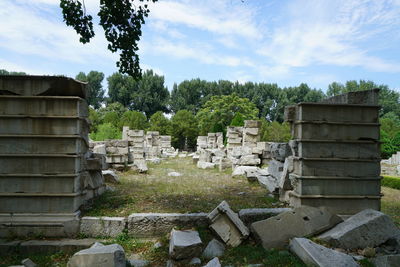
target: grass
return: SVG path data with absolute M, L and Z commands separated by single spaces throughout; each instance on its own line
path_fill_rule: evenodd
M 272 203 L 276 202 L 273 198 L 267 196 L 267 191 L 261 187 L 256 183 L 249 183 L 246 178 L 231 178 L 231 170 L 220 172 L 216 169 L 210 170 L 205 170 L 197 168 L 192 162 L 191 158 L 176 158 L 162 161 L 160 165 L 149 164 L 149 172 L 146 174 L 140 174 L 130 171 L 119 174 L 121 183 L 110 185 L 115 188 L 115 192 L 108 192 L 99 197 L 90 208 L 83 213 L 88 216 L 127 216 L 132 213 L 149 212 L 176 212 L 180 213 L 195 212 L 209 212 L 215 208 L 221 201 L 226 200 L 230 205 L 232 209 L 237 211 L 244 208 L 260 208 L 273 207 Z M 183 176 L 175 177 L 171 177 L 166 174 L 173 171 L 179 172 Z
M 12 265 L 22 265 L 21 262 L 24 259 L 29 258 L 40 267 L 52 267 L 56 266 L 59 267 L 63 267 L 67 266 L 68 259 L 72 256 L 72 255 L 59 252 L 61 253 L 51 254 L 43 254 L 37 253 L 33 254 L 23 255 L 16 254 L 4 256 L 0 256 L 0 267 L 4 267 Z
M 400 177 L 387 176 L 383 176 L 381 183 L 382 186 L 390 187 L 391 188 L 400 190 Z
M 382 212 L 390 216 L 395 223 L 400 227 L 400 190 L 398 190 L 386 187 L 382 187 L 381 191 L 384 195 L 381 201 L 381 208 Z

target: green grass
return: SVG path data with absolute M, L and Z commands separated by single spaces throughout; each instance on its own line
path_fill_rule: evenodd
M 29 258 L 40 267 L 51 267 L 55 266 L 59 267 L 63 267 L 67 266 L 68 259 L 72 256 L 72 255 L 59 252 L 61 253 L 51 254 L 42 254 L 38 253 L 25 255 L 14 254 L 5 256 L 0 256 L 0 267 L 4 267 L 12 265 L 22 265 L 21 262 L 24 259 Z
M 398 190 L 386 187 L 382 187 L 382 191 L 383 195 L 381 202 L 381 208 L 382 212 L 390 216 L 395 223 L 400 227 L 400 190 Z
M 217 169 L 209 170 L 198 169 L 192 162 L 191 158 L 176 158 L 162 161 L 160 165 L 149 164 L 149 172 L 146 174 L 140 174 L 130 171 L 124 173 L 120 173 L 121 180 L 121 184 L 112 184 L 111 186 L 115 188 L 115 192 L 107 192 L 94 201 L 90 209 L 83 212 L 88 216 L 127 216 L 132 213 L 149 212 L 177 212 L 181 213 L 192 212 L 209 212 L 215 208 L 221 201 L 226 200 L 235 211 L 245 208 L 260 208 L 273 207 L 271 203 L 276 202 L 273 198 L 266 196 L 268 192 L 256 183 L 249 183 L 246 178 L 231 178 L 231 170 L 220 172 Z M 182 176 L 176 177 L 170 177 L 166 174 L 173 171 L 181 172 Z
M 381 182 L 381 185 L 386 187 L 390 187 L 391 188 L 400 190 L 400 177 L 387 176 L 383 176 L 383 178 Z

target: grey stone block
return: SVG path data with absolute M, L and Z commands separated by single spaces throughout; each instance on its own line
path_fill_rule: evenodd
M 106 182 L 111 183 L 119 183 L 119 177 L 114 171 L 110 170 L 105 170 L 101 172 L 103 173 L 102 174 Z
M 223 201 L 207 216 L 211 223 L 210 228 L 228 245 L 234 247 L 238 246 L 243 240 L 247 238 L 249 234 L 249 230 L 243 223 L 240 219 L 237 214 L 232 211 L 226 201 Z
M 98 236 L 107 237 L 115 237 L 122 233 L 126 226 L 126 219 L 123 217 L 82 217 L 80 224 L 80 233 L 81 233 L 89 237 L 100 237 Z
M 289 247 L 291 252 L 295 254 L 308 266 L 329 267 L 333 266 L 350 267 L 355 267 L 359 266 L 355 260 L 350 256 L 344 253 L 339 252 L 325 247 L 317 244 L 308 239 L 304 238 L 293 238 L 290 243 Z
M 257 240 L 261 241 L 262 244 L 265 249 L 278 248 L 284 248 L 292 237 L 303 237 L 317 234 L 332 227 L 343 220 L 341 218 L 328 212 L 325 208 L 318 209 L 313 207 L 303 206 L 267 219 L 253 223 L 251 226 L 251 230 Z
M 195 227 L 203 227 L 208 226 L 207 213 L 191 213 L 187 214 L 171 213 L 133 213 L 128 218 L 128 231 L 129 235 L 137 237 L 160 236 L 170 232 L 174 227 L 186 228 Z
M 245 155 L 241 157 L 240 158 L 238 164 L 241 165 L 248 165 L 252 166 L 256 165 L 260 165 L 261 161 L 259 157 L 256 155 Z
M 171 237 L 169 247 L 169 254 L 174 260 L 189 259 L 198 256 L 200 256 L 202 248 L 202 242 L 197 231 L 179 231 L 173 229 L 171 233 Z
M 215 163 L 200 161 L 197 162 L 197 167 L 203 169 L 211 169 L 215 168 L 216 164 Z
M 35 240 L 23 241 L 20 243 L 19 250 L 20 254 L 52 254 L 60 252 L 69 253 L 74 253 L 77 251 L 88 248 L 93 245 L 97 241 L 94 239 L 62 239 L 60 240 Z
M 253 208 L 249 209 L 244 209 L 240 210 L 238 214 L 240 219 L 242 220 L 244 224 L 248 226 L 254 222 L 264 220 L 275 216 L 280 214 L 284 212 L 287 212 L 293 210 L 290 208 Z
M 373 264 L 377 267 L 396 267 L 400 266 L 400 254 L 396 254 L 394 255 L 387 255 L 379 256 L 371 260 Z
M 400 235 L 400 230 L 392 221 L 389 217 L 381 212 L 375 210 L 367 209 L 354 215 L 330 230 L 317 237 L 321 240 L 328 243 L 333 246 L 347 249 L 351 249 L 371 247 L 375 247 L 385 242 L 389 239 Z
M 285 160 L 284 165 L 279 182 L 279 188 L 286 190 L 290 190 L 293 189 L 291 184 L 289 176 L 294 170 L 293 161 L 293 157 L 291 156 L 289 156 L 285 158 Z
M 255 120 L 245 120 L 244 123 L 244 127 L 247 128 L 260 128 L 261 126 L 261 121 Z M 234 127 L 237 128 L 242 128 L 240 127 Z
M 215 257 L 219 257 L 223 255 L 225 251 L 225 245 L 219 241 L 215 239 L 212 239 L 208 244 L 204 250 L 202 254 L 202 257 L 206 259 L 211 259 Z
M 271 149 L 271 154 L 272 158 L 279 161 L 284 162 L 285 158 L 291 155 L 291 150 L 288 144 L 289 143 L 272 143 L 271 146 L 270 151 Z
M 214 258 L 205 265 L 202 267 L 221 267 L 221 265 L 218 258 L 216 257 Z
M 235 167 L 232 173 L 232 177 L 239 176 L 246 176 L 246 173 L 252 171 L 257 171 L 259 168 L 255 166 L 238 166 L 236 167 Z
M 281 178 L 284 167 L 284 163 L 280 161 L 274 159 L 272 160 L 271 160 L 268 166 L 268 173 L 272 176 L 279 180 Z
M 134 259 L 129 259 L 127 262 L 129 263 L 131 267 L 143 267 L 150 266 L 150 262 L 146 260 Z
M 88 267 L 125 267 L 126 265 L 125 253 L 123 249 L 120 245 L 116 244 L 108 245 L 106 246 L 100 243 L 95 243 L 91 248 L 79 251 L 72 256 L 68 262 L 68 267 L 79 267 L 83 266 Z

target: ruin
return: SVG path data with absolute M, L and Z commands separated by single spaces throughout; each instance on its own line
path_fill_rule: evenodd
M 90 199 L 105 191 L 104 180 L 101 173 L 103 158 L 99 155 L 93 154 L 88 151 L 88 106 L 85 100 L 87 96 L 85 84 L 79 82 L 69 78 L 46 76 L 0 76 L 0 210 L 0 236 L 17 236 L 42 235 L 47 237 L 54 236 L 74 236 L 78 231 L 79 224 L 80 206 Z

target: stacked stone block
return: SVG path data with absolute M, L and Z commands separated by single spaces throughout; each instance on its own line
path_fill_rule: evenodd
M 293 173 L 289 176 L 293 187 L 293 192 L 289 193 L 291 202 L 295 206 L 305 205 L 312 206 L 325 206 L 335 214 L 354 214 L 366 208 L 380 210 L 380 178 L 379 115 L 379 107 L 377 103 L 377 90 L 353 93 L 332 98 L 322 103 L 301 103 L 286 109 L 285 114 L 286 120 L 290 122 L 292 127 L 292 134 L 294 139 L 290 142 L 293 153 Z
M 229 153 L 234 147 L 241 147 L 243 143 L 243 127 L 241 127 L 229 126 L 227 129 L 227 148 Z
M 244 125 L 243 132 L 243 146 L 252 147 L 257 147 L 257 142 L 261 141 L 260 140 L 260 129 L 261 123 L 260 121 L 252 120 L 246 120 Z
M 206 149 L 207 147 L 207 136 L 198 136 L 197 139 L 197 151 L 200 151 L 202 149 Z
M 105 188 L 101 170 L 95 171 L 99 165 L 95 157 L 88 159 L 88 106 L 86 100 L 86 90 L 85 85 L 72 79 L 62 77 L 40 76 L 0 76 L 0 236 L 22 236 L 39 234 L 45 236 L 72 236 L 77 233 L 79 208 L 87 199 L 103 192 Z
M 159 144 L 160 144 L 159 132 L 157 131 L 149 131 L 146 133 L 145 142 L 145 153 L 146 159 L 151 159 L 160 157 L 161 151 Z

